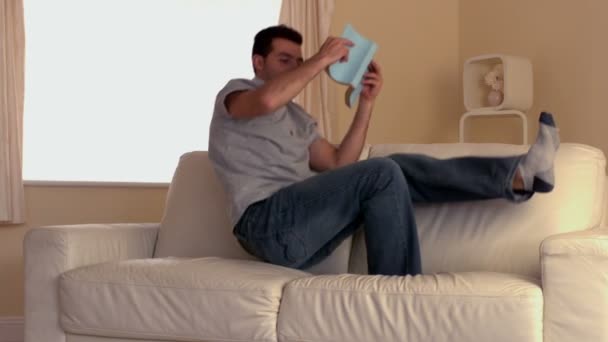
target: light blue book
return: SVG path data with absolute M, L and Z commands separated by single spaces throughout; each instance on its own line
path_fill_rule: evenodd
M 331 78 L 340 83 L 351 86 L 355 89 L 347 95 L 346 103 L 350 108 L 356 101 L 363 88 L 361 83 L 363 76 L 372 60 L 377 48 L 377 44 L 357 33 L 351 25 L 347 24 L 341 37 L 348 39 L 354 43 L 354 46 L 350 48 L 348 62 L 336 62 L 329 67 L 329 74 Z

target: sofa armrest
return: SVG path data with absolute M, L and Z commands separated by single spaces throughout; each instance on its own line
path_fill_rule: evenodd
M 31 229 L 25 236 L 23 249 L 24 253 L 25 310 L 25 342 L 31 342 L 38 341 L 65 342 L 65 335 L 59 324 L 58 289 L 58 276 L 68 270 L 87 265 L 109 261 L 152 257 L 159 227 L 159 223 L 143 223 L 141 224 L 99 224 L 52 226 Z
M 608 326 L 604 325 L 608 318 L 608 226 L 584 231 L 557 235 L 547 238 L 541 245 L 541 253 L 542 281 L 544 300 L 544 341 L 605 341 L 608 337 Z

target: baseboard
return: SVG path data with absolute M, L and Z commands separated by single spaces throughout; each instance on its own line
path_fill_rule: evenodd
M 0 317 L 0 342 L 24 342 L 24 319 L 21 317 Z

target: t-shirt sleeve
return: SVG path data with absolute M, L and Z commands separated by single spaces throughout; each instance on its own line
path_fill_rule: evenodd
M 308 137 L 307 142 L 308 146 L 309 146 L 316 140 L 322 137 L 318 131 L 318 126 L 316 121 L 311 117 L 310 117 L 307 123 L 307 127 L 306 132 Z
M 228 111 L 226 107 L 225 101 L 227 96 L 232 93 L 238 91 L 242 91 L 246 90 L 255 89 L 254 85 L 250 83 L 250 81 L 243 79 L 233 79 L 226 84 L 223 89 L 221 89 L 216 97 L 215 106 L 215 112 L 228 117 L 233 117 Z
M 305 111 L 303 107 L 293 101 L 292 103 L 296 108 L 299 112 L 304 121 L 305 128 L 303 133 L 307 143 L 307 146 L 309 146 L 316 140 L 322 137 L 318 130 L 318 125 L 315 119 L 309 114 Z

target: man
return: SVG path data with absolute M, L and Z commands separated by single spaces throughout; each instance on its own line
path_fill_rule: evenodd
M 335 147 L 317 134 L 315 121 L 292 100 L 311 80 L 333 63 L 347 60 L 351 41 L 340 38 L 329 37 L 314 56 L 304 62 L 301 51 L 302 36 L 287 26 L 273 26 L 260 31 L 255 37 L 252 56 L 255 78 L 251 80 L 239 79 L 231 80 L 217 95 L 214 113 L 210 128 L 209 156 L 231 201 L 230 216 L 236 238 L 248 252 L 270 263 L 296 268 L 307 268 L 322 260 L 363 223 L 370 274 L 401 275 L 422 273 L 417 230 L 411 203 L 503 198 L 516 202 L 527 200 L 535 192 L 547 192 L 553 189 L 553 159 L 559 144 L 559 139 L 551 114 L 541 114 L 538 139 L 526 155 L 503 158 L 487 158 L 473 157 L 439 160 L 424 156 L 400 154 L 356 162 L 363 147 L 374 104 L 383 84 L 382 70 L 377 62 L 372 62 L 362 81 L 364 86 L 353 121 L 340 145 Z

